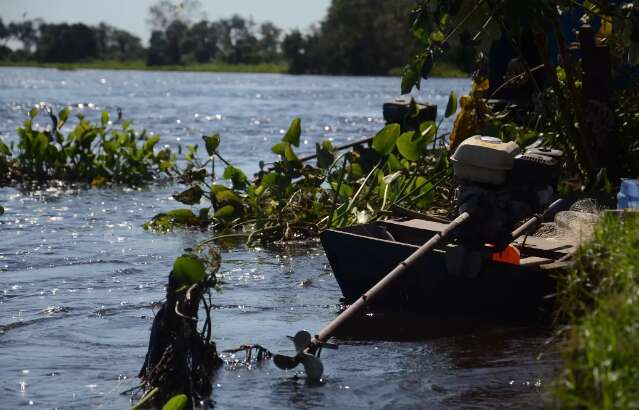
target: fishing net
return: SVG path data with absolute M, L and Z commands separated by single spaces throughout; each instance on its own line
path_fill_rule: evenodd
M 592 237 L 594 227 L 598 220 L 603 208 L 593 199 L 588 198 L 576 202 L 571 206 L 569 210 L 560 212 L 556 214 L 553 222 L 543 223 L 533 236 L 549 239 L 555 239 L 563 241 L 568 241 L 576 245 L 588 240 Z

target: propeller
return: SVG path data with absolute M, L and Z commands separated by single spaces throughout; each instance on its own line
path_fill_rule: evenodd
M 297 354 L 293 357 L 277 354 L 273 357 L 273 361 L 278 368 L 285 370 L 290 370 L 296 368 L 301 362 L 307 375 L 307 380 L 317 382 L 321 380 L 324 369 L 322 362 L 315 354 L 319 355 L 320 347 L 337 348 L 337 345 L 324 343 L 312 338 L 310 333 L 304 330 L 296 333 L 296 336 L 287 336 L 293 341 Z

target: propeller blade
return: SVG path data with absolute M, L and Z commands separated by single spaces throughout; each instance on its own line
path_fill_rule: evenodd
M 296 357 L 292 357 L 279 354 L 277 354 L 273 357 L 273 361 L 277 367 L 283 370 L 289 370 L 295 368 L 299 363 Z
M 307 380 L 315 382 L 319 382 L 322 377 L 324 369 L 321 360 L 313 355 L 307 353 L 303 353 L 300 358 L 300 360 L 304 367 L 307 376 Z
M 297 332 L 293 339 L 296 351 L 299 353 L 308 347 L 311 343 L 312 338 L 311 334 L 307 331 L 304 330 Z

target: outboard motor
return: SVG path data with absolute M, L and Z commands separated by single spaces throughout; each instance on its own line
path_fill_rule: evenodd
M 534 148 L 523 152 L 515 142 L 503 142 L 497 138 L 482 136 L 474 136 L 461 143 L 452 157 L 455 178 L 459 185 L 456 192 L 456 212 L 460 214 L 469 210 L 475 217 L 458 231 L 457 238 L 457 246 L 451 250 L 447 256 L 449 272 L 453 274 L 462 274 L 472 276 L 479 272 L 487 244 L 492 245 L 495 253 L 501 251 L 511 242 L 511 233 L 517 224 L 528 217 L 545 209 L 554 199 L 559 178 L 561 151 Z

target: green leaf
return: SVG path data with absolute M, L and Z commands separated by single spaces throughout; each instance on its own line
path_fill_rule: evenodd
M 420 124 L 420 135 L 423 141 L 423 144 L 427 145 L 431 143 L 435 137 L 437 132 L 437 124 L 433 121 L 427 121 Z
M 160 136 L 159 135 L 155 135 L 151 137 L 146 141 L 145 141 L 143 150 L 147 152 L 148 152 L 152 151 L 154 147 L 160 140 Z
M 103 111 L 101 115 L 101 121 L 102 127 L 106 127 L 108 123 L 109 119 L 109 115 L 107 111 Z
M 70 111 L 68 107 L 63 108 L 58 114 L 59 119 L 62 123 L 66 122 L 69 116 Z
M 220 144 L 220 138 L 219 134 L 215 134 L 211 136 L 204 136 L 202 137 L 205 143 L 206 149 L 209 156 L 213 156 L 216 152 Z
M 325 170 L 329 168 L 332 164 L 335 159 L 335 155 L 333 153 L 333 147 L 330 141 L 326 140 L 322 144 L 316 143 L 316 147 L 317 163 L 318 167 Z
M 291 146 L 290 145 L 290 144 L 286 142 L 279 142 L 272 146 L 271 151 L 276 154 L 281 156 L 285 156 L 286 148 Z
M 172 210 L 164 214 L 172 219 L 177 223 L 184 224 L 189 224 L 197 219 L 194 213 L 189 209 L 175 209 L 177 210 Z
M 426 149 L 426 145 L 421 137 L 422 136 L 416 136 L 413 131 L 402 134 L 397 141 L 397 146 L 400 153 L 403 157 L 411 161 L 416 161 L 425 153 Z
M 294 118 L 287 132 L 282 139 L 283 142 L 287 142 L 295 147 L 299 147 L 300 143 L 301 129 L 301 119 L 297 117 L 298 118 Z
M 286 160 L 291 162 L 296 161 L 298 161 L 298 158 L 294 152 L 291 146 L 292 145 L 288 145 L 285 150 L 285 152 L 284 156 Z
M 231 180 L 235 189 L 245 189 L 248 182 L 248 179 L 244 172 L 237 168 L 232 166 L 228 166 L 224 171 L 223 177 L 226 179 Z
M 390 124 L 385 127 L 374 136 L 372 146 L 379 154 L 386 155 L 390 154 L 393 150 L 400 134 L 400 124 Z
M 190 254 L 185 254 L 178 258 L 177 258 L 173 266 L 172 274 L 181 284 L 191 285 L 199 282 L 203 280 L 205 276 L 205 265 L 197 256 Z
M 235 213 L 235 207 L 231 205 L 226 205 L 216 211 L 214 215 L 215 218 L 219 219 L 223 219 L 232 217 Z
M 272 147 L 272 152 L 279 155 L 284 159 L 288 161 L 297 161 L 298 159 L 292 148 L 291 144 L 283 141 L 276 144 Z
M 401 93 L 406 94 L 410 93 L 412 89 L 418 82 L 420 73 L 418 72 L 414 66 L 410 65 L 406 65 L 403 71 L 401 85 Z
M 184 410 L 186 407 L 188 403 L 188 396 L 187 396 L 183 394 L 179 394 L 181 395 L 177 395 L 172 398 L 163 406 L 162 410 Z
M 6 155 L 7 156 L 11 156 L 12 154 L 10 148 L 2 141 L 0 141 L 0 154 Z
M 344 182 L 343 181 L 340 185 L 338 181 L 334 181 L 330 183 L 333 190 L 333 191 L 337 191 L 338 186 L 339 184 L 339 190 L 338 195 L 344 198 L 350 198 L 353 194 L 353 188 L 348 184 Z
M 445 113 L 445 118 L 449 118 L 457 112 L 458 104 L 458 100 L 456 92 L 453 89 L 450 94 Z
M 49 143 L 49 141 L 47 137 L 44 133 L 39 132 L 36 136 L 34 140 L 34 149 L 39 157 L 44 157 L 45 154 L 47 150 Z
M 194 205 L 199 204 L 202 196 L 204 192 L 200 186 L 196 185 L 180 193 L 173 195 L 173 198 L 177 201 L 187 205 Z
M 236 203 L 241 203 L 241 201 L 239 197 L 232 191 L 228 189 L 215 193 L 215 198 L 218 204 Z
M 398 171 L 403 169 L 402 165 L 394 154 L 390 154 L 387 159 L 387 163 L 389 167 L 389 170 L 392 172 Z
M 29 115 L 29 117 L 32 119 L 34 119 L 37 115 L 39 111 L 40 110 L 36 107 L 34 107 L 30 110 Z

